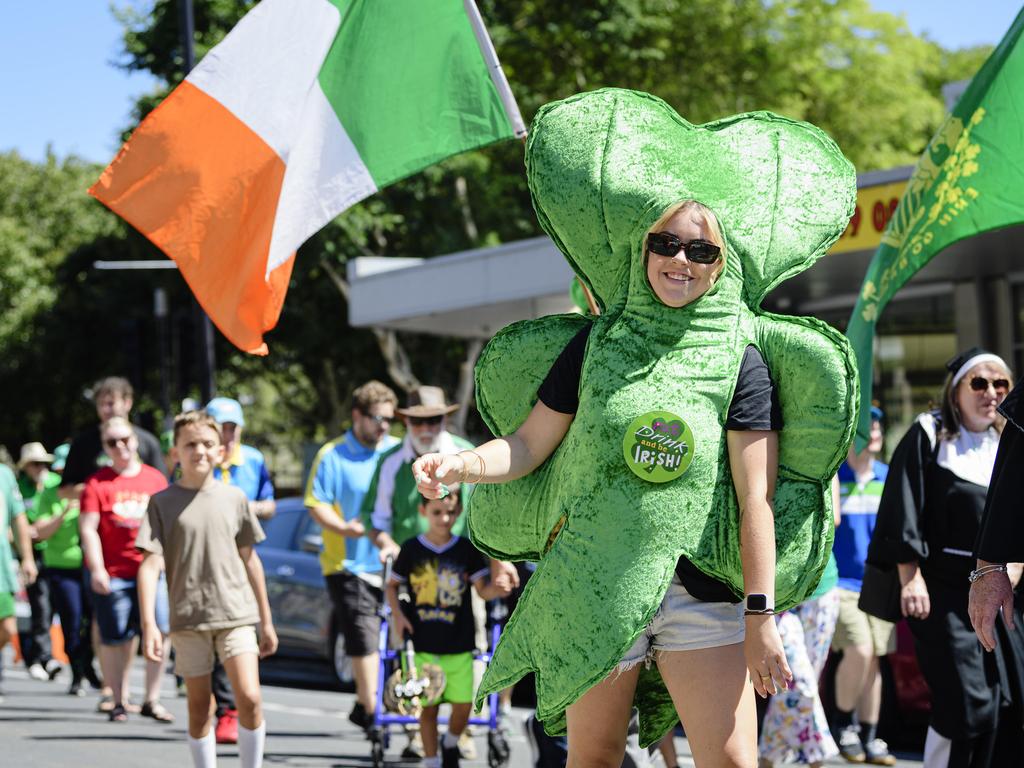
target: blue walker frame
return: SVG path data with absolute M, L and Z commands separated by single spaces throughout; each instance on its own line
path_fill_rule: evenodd
M 378 637 L 378 681 L 375 697 L 375 710 L 372 724 L 369 729 L 369 736 L 373 746 L 373 766 L 383 766 L 383 753 L 390 747 L 390 735 L 389 726 L 419 723 L 419 718 L 385 711 L 383 703 L 384 689 L 389 676 L 389 670 L 400 664 L 401 650 L 391 650 L 389 642 L 389 617 L 391 612 L 386 597 L 382 597 L 378 610 L 380 625 Z M 500 711 L 498 693 L 491 693 L 487 698 L 488 717 L 475 717 L 471 715 L 468 721 L 469 725 L 487 726 L 489 730 L 489 752 L 493 750 L 492 737 L 499 733 Z M 473 659 L 488 665 L 501 635 L 502 622 L 495 620 L 490 633 L 489 649 L 483 653 L 474 653 Z M 381 593 L 386 595 L 386 588 L 391 572 L 391 559 L 389 558 L 384 571 L 384 588 Z M 488 760 L 489 765 L 507 765 L 507 756 L 502 760 L 495 761 L 489 753 Z M 438 716 L 438 724 L 448 724 L 448 716 Z M 499 610 L 494 613 L 504 616 Z

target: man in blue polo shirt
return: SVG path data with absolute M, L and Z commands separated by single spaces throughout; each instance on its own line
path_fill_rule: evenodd
M 242 489 L 249 501 L 249 508 L 262 520 L 272 518 L 276 509 L 273 487 L 263 454 L 258 449 L 242 443 L 242 433 L 245 423 L 242 407 L 237 400 L 225 397 L 216 397 L 207 404 L 206 410 L 221 426 L 224 449 L 224 463 L 214 469 L 214 477 Z
M 355 390 L 352 395 L 351 428 L 342 436 L 325 444 L 318 453 L 312 465 L 305 492 L 305 504 L 310 514 L 322 528 L 323 546 L 320 561 L 337 622 L 345 639 L 346 654 L 350 657 L 356 684 L 356 703 L 348 718 L 363 729 L 371 724 L 374 711 L 379 662 L 377 648 L 379 625 L 376 608 L 382 597 L 381 563 L 378 550 L 365 535 L 365 527 L 360 517 L 360 509 L 381 455 L 399 443 L 389 432 L 395 416 L 397 397 L 390 388 L 378 381 L 370 381 Z

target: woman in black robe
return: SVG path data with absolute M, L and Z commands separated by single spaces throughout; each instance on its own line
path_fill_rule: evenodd
M 973 552 L 1004 419 L 995 410 L 1009 390 L 1011 375 L 1004 360 L 977 347 L 951 360 L 941 411 L 920 415 L 893 453 L 868 561 L 898 564 L 901 608 L 914 637 L 918 663 L 932 693 L 930 723 L 925 748 L 924 768 L 991 768 L 1022 765 L 1019 672 L 1023 661 L 1010 642 L 1002 642 L 993 654 L 986 654 L 979 643 L 968 614 L 969 577 L 974 567 Z M 1010 576 L 1015 587 L 1021 576 L 1017 567 Z

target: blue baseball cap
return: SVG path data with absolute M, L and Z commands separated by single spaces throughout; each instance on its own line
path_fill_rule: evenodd
M 221 424 L 230 422 L 234 423 L 240 427 L 244 427 L 245 422 L 241 405 L 237 400 L 231 398 L 221 397 L 216 397 L 207 404 L 205 409 L 210 416 L 216 421 Z
M 884 419 L 884 413 L 880 407 L 876 406 L 872 406 L 870 411 L 872 420 L 876 420 L 880 422 Z

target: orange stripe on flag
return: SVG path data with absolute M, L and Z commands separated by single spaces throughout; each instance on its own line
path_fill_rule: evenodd
M 267 257 L 286 164 L 264 141 L 220 103 L 186 80 L 140 124 L 131 137 L 89 192 L 150 239 L 176 263 L 202 307 L 225 336 L 238 347 L 254 354 L 267 354 L 262 335 L 276 325 L 286 293 L 295 254 L 266 277 Z

